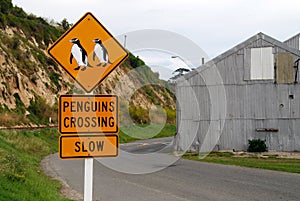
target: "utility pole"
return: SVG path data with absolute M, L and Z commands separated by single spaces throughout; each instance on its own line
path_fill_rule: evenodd
M 127 35 L 124 35 L 124 48 L 126 48 L 126 41 Z

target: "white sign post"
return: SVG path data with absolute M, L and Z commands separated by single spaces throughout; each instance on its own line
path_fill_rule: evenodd
M 84 201 L 92 201 L 93 189 L 93 158 L 88 158 L 86 159 L 85 160 L 84 178 Z
M 84 201 L 92 201 L 93 193 L 93 158 L 87 158 L 85 159 L 84 176 Z M 93 95 L 93 91 L 89 93 L 86 93 L 86 95 Z

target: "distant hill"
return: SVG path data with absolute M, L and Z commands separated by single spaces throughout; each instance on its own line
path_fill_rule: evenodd
M 0 0 L 0 109 L 0 126 L 7 126 L 27 124 L 48 124 L 50 116 L 53 123 L 57 123 L 57 97 L 62 94 L 82 93 L 81 90 L 74 87 L 75 83 L 69 76 L 46 55 L 46 50 L 65 30 L 69 28 L 69 24 L 65 19 L 60 23 L 56 23 L 34 15 L 25 13 L 22 8 L 17 7 L 12 4 L 11 0 Z M 167 87 L 167 83 L 159 79 L 157 74 L 152 72 L 149 67 L 145 66 L 139 68 L 138 73 L 131 73 L 130 77 L 122 90 L 118 90 L 118 95 L 123 102 L 121 102 L 121 114 L 126 101 L 129 102 L 129 111 L 135 123 L 148 123 L 149 119 L 148 110 L 155 105 L 159 105 L 166 109 L 168 116 L 168 123 L 175 122 L 175 97 Z M 111 93 L 120 79 L 134 68 L 144 65 L 143 61 L 131 54 L 125 62 L 106 78 L 104 82 L 94 91 L 99 94 L 107 94 Z M 128 90 L 137 88 L 142 83 L 156 83 L 156 85 L 147 85 L 135 92 L 131 98 L 127 97 Z M 121 123 L 126 124 L 126 119 L 121 119 Z

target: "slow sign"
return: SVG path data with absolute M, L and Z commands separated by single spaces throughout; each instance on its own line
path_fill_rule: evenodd
M 118 136 L 116 135 L 80 135 L 82 136 L 74 135 L 69 135 L 67 136 L 61 136 L 60 139 L 60 147 L 59 145 L 60 151 L 60 158 L 65 159 L 78 158 L 101 157 L 113 157 L 118 155 Z

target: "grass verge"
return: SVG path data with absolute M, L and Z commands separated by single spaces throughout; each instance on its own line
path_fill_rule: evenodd
M 62 185 L 57 181 L 52 180 L 41 172 L 40 165 L 41 160 L 46 156 L 57 151 L 58 147 L 58 136 L 57 129 L 42 129 L 44 130 L 28 131 L 0 131 L 0 200 L 6 200 L 31 201 L 38 200 L 51 201 L 56 200 L 63 201 L 70 200 L 61 196 L 59 191 Z
M 143 125 L 131 126 L 127 126 L 121 127 L 119 134 L 120 142 L 121 143 L 125 143 L 130 142 L 141 139 L 159 138 L 166 137 L 174 136 L 176 132 L 176 125 L 174 124 L 169 124 L 163 125 L 153 124 L 149 125 L 145 124 Z
M 191 153 L 186 153 L 183 157 L 183 158 L 193 160 L 205 162 L 215 163 L 229 165 L 235 165 L 245 167 L 257 168 L 273 170 L 282 171 L 293 173 L 300 173 L 300 159 L 277 158 L 275 157 L 262 158 L 257 156 L 245 157 L 240 157 L 230 152 L 212 152 L 206 157 L 202 159 L 199 158 L 199 154 Z

